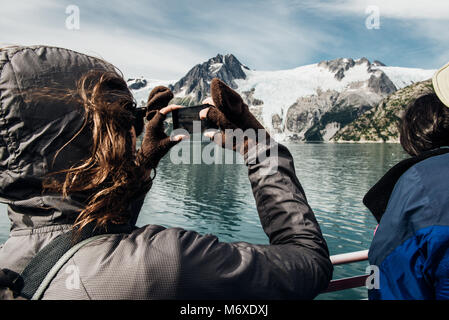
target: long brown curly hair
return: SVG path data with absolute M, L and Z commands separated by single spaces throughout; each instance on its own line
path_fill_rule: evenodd
M 60 151 L 78 136 L 84 130 L 90 130 L 92 134 L 90 156 L 75 166 L 51 174 L 43 181 L 43 190 L 59 193 L 66 197 L 74 193 L 80 193 L 89 195 L 85 208 L 80 212 L 75 221 L 74 228 L 79 232 L 87 225 L 93 222 L 98 227 L 106 227 L 107 223 L 120 224 L 127 223 L 132 217 L 129 209 L 131 201 L 146 194 L 151 187 L 152 182 L 147 171 L 143 167 L 138 165 L 131 132 L 136 115 L 134 99 L 123 77 L 116 72 L 106 71 L 90 71 L 79 79 L 76 90 L 57 91 L 47 88 L 40 91 L 39 95 L 56 97 L 63 100 L 71 100 L 81 105 L 84 112 L 84 121 L 80 130 L 55 154 L 55 160 Z

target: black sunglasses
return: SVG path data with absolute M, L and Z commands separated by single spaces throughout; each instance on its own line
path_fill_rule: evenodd
M 136 134 L 136 136 L 138 136 L 142 133 L 144 125 L 144 118 L 146 114 L 147 110 L 147 107 L 143 107 L 137 108 L 137 106 L 136 102 L 132 101 L 124 106 L 126 110 L 127 110 L 133 113 L 134 117 L 133 126 L 135 130 Z

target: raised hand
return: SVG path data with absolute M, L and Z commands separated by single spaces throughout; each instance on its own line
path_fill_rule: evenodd
M 248 105 L 246 105 L 240 95 L 217 78 L 214 78 L 211 83 L 211 94 L 212 98 L 208 98 L 202 102 L 215 106 L 204 109 L 200 112 L 200 118 L 210 120 L 220 128 L 220 132 L 206 132 L 205 135 L 224 147 L 230 146 L 235 151 L 239 151 L 242 155 L 246 153 L 250 144 L 256 144 L 261 137 L 265 140 L 270 138 L 268 134 L 260 123 L 249 110 Z M 239 134 L 235 134 L 236 129 L 241 129 L 245 134 L 242 140 L 238 138 Z M 235 132 L 231 137 L 230 133 L 230 129 Z
M 174 97 L 172 93 L 167 87 L 158 86 L 151 91 L 148 101 L 146 118 L 148 122 L 145 129 L 145 133 L 140 150 L 138 151 L 137 158 L 139 164 L 145 166 L 148 170 L 155 169 L 162 158 L 171 148 L 188 136 L 180 135 L 170 137 L 165 134 L 163 123 L 168 113 L 183 107 L 179 105 L 168 105 L 169 101 Z

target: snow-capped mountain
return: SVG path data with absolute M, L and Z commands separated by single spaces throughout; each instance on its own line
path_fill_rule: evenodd
M 429 79 L 436 70 L 428 70 L 412 68 L 389 67 L 378 61 L 371 62 L 365 58 L 357 59 L 343 58 L 321 62 L 288 70 L 272 71 L 255 71 L 241 64 L 234 55 L 219 55 L 193 67 L 180 81 L 163 81 L 143 79 L 130 79 L 128 83 L 139 103 L 145 102 L 151 89 L 158 85 L 168 86 L 175 94 L 175 103 L 189 105 L 200 103 L 209 93 L 211 80 L 217 76 L 241 94 L 252 111 L 278 140 L 290 139 L 303 141 L 308 140 L 330 141 L 337 132 L 377 104 L 388 95 L 413 83 Z
M 219 78 L 234 89 L 238 88 L 235 80 L 246 79 L 246 75 L 245 71 L 250 70 L 240 63 L 234 55 L 230 54 L 224 55 L 219 54 L 216 56 L 201 64 L 195 66 L 181 79 L 169 87 L 173 92 L 177 98 L 181 98 L 184 104 L 191 105 L 199 103 L 209 95 L 210 89 L 210 83 L 213 78 Z

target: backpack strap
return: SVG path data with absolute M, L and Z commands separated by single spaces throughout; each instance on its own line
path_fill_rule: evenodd
M 63 255 L 54 265 L 46 275 L 35 292 L 31 298 L 31 300 L 40 300 L 42 297 L 45 291 L 53 279 L 59 271 L 72 256 L 80 249 L 84 246 L 100 238 L 105 237 L 110 235 L 108 234 L 103 234 L 92 237 L 80 242 L 71 248 L 66 252 Z
M 114 228 L 105 233 L 95 232 L 93 228 L 86 227 L 83 231 L 77 243 L 73 243 L 73 232 L 71 231 L 60 235 L 54 239 L 35 255 L 35 257 L 31 260 L 22 273 L 21 277 L 24 284 L 19 296 L 29 299 L 36 300 L 41 299 L 45 291 L 48 287 L 50 283 L 68 260 L 80 249 L 87 244 L 100 238 L 119 233 L 130 233 L 132 229 L 128 225 L 123 228 Z

